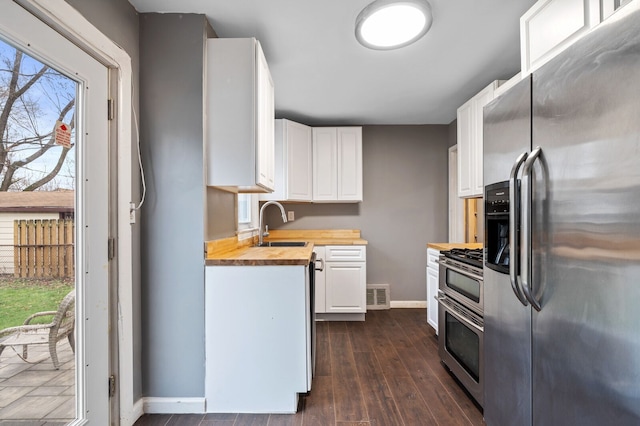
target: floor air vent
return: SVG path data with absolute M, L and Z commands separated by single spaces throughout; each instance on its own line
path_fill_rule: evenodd
M 375 310 L 390 309 L 390 295 L 389 284 L 368 284 L 366 291 L 366 298 L 367 310 Z

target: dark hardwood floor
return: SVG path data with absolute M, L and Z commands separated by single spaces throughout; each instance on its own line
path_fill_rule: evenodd
M 261 414 L 147 414 L 140 418 L 134 425 L 182 425 L 189 426 L 220 425 L 237 426 L 254 425 L 279 426 L 338 425 L 342 426 L 387 425 L 483 425 L 482 413 L 441 363 L 438 356 L 437 337 L 426 323 L 425 309 L 395 309 L 383 311 L 368 311 L 365 322 L 317 322 L 317 362 L 312 391 L 300 400 L 300 408 L 296 414 L 287 415 Z

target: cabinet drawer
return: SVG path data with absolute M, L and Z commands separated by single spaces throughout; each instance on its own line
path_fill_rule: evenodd
M 325 246 L 326 254 L 326 261 L 366 261 L 366 246 Z
M 440 255 L 440 251 L 428 247 L 427 252 L 427 265 L 429 268 L 433 268 L 437 271 L 439 269 L 439 265 L 438 260 Z

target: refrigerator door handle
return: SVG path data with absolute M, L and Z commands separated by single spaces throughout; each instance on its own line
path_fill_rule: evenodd
M 509 269 L 511 286 L 514 293 L 518 299 L 524 306 L 528 306 L 527 300 L 518 282 L 518 272 L 520 259 L 518 255 L 519 251 L 519 242 L 517 236 L 517 228 L 521 215 L 519 209 L 520 189 L 518 182 L 518 171 L 527 158 L 527 152 L 523 152 L 516 160 L 512 168 L 509 181 L 509 204 L 510 208 L 509 215 L 509 244 L 510 256 Z
M 537 311 L 541 311 L 541 304 L 536 300 L 530 285 L 531 277 L 531 230 L 532 208 L 532 191 L 531 178 L 533 165 L 542 153 L 541 147 L 536 147 L 528 157 L 523 167 L 522 180 L 522 209 L 523 213 L 522 228 L 523 241 L 522 248 L 522 257 L 523 261 L 521 266 L 522 288 L 527 299 Z

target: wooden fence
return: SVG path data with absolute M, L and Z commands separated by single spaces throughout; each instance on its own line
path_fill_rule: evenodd
M 71 278 L 75 276 L 74 261 L 74 255 L 75 233 L 73 220 L 14 220 L 14 276 L 21 278 Z

